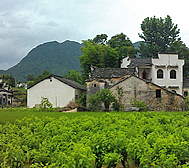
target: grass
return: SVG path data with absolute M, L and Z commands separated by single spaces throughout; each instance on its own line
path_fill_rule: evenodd
M 48 116 L 56 119 L 62 116 L 65 116 L 70 118 L 74 118 L 81 115 L 87 115 L 95 117 L 97 117 L 101 115 L 106 112 L 86 112 L 68 113 L 59 112 L 47 111 L 42 111 L 39 109 L 16 108 L 13 108 L 9 109 L 0 109 L 0 124 L 5 124 L 7 122 L 14 123 L 16 119 L 20 120 L 28 116 L 32 116 L 32 115 L 40 118 L 44 116 Z
M 62 116 L 65 116 L 69 118 L 74 118 L 78 116 L 85 115 L 96 117 L 108 112 L 79 112 L 73 113 L 55 112 L 55 108 L 54 111 L 42 111 L 41 109 L 37 109 L 33 108 L 34 109 L 23 108 L 19 108 L 1 109 L 0 107 L 0 124 L 6 124 L 6 122 L 14 123 L 16 119 L 20 120 L 24 118 L 25 117 L 34 115 L 32 116 L 35 116 L 41 118 L 44 116 L 48 116 L 57 119 Z M 162 113 L 164 115 L 169 115 L 169 113 L 174 113 L 172 112 L 159 112 Z M 179 114 L 184 112 L 174 112 L 176 116 L 176 114 Z M 134 112 L 123 112 L 125 113 L 132 113 Z M 113 113 L 120 113 L 120 112 L 110 112 Z

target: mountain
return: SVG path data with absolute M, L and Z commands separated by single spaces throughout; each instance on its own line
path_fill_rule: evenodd
M 139 46 L 142 41 L 138 41 L 134 43 L 133 44 L 135 49 L 139 49 Z
M 0 71 L 0 73 L 3 73 L 11 75 L 16 78 L 16 81 L 21 80 L 22 82 L 26 81 L 27 74 L 32 74 L 36 76 L 36 75 L 41 74 L 44 70 L 44 69 L 48 71 L 53 74 L 63 76 L 69 71 L 73 69 L 80 71 L 80 62 L 78 57 L 82 55 L 80 48 L 84 45 L 77 42 L 66 40 L 68 41 L 62 42 L 64 43 L 59 43 L 56 41 L 49 42 L 42 44 L 38 45 L 37 47 L 32 49 L 18 64 L 9 69 L 4 71 Z
M 142 41 L 138 41 L 134 43 L 133 42 L 134 48 L 138 50 L 139 48 L 139 46 Z M 138 51 L 136 54 L 136 58 L 140 58 L 140 53 Z

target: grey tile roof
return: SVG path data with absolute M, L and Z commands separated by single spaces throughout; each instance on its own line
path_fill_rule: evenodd
M 183 83 L 184 87 L 189 87 L 189 77 L 184 77 L 183 79 Z
M 131 62 L 129 66 L 130 67 L 140 66 L 138 67 L 142 66 L 152 66 L 152 59 L 150 58 L 130 58 Z
M 132 68 L 94 68 L 93 72 L 92 70 L 91 73 L 91 78 L 95 78 L 97 79 L 101 78 L 103 79 L 118 78 L 126 75 L 130 75 L 134 73 L 134 69 Z
M 80 84 L 72 80 L 59 76 L 55 75 L 50 75 L 53 77 L 66 84 L 76 89 L 85 90 L 86 90 L 86 88 Z
M 72 80 L 64 78 L 64 77 L 59 76 L 51 74 L 52 75 L 50 75 L 47 77 L 41 80 L 28 88 L 29 89 L 42 81 L 46 79 L 50 79 L 48 78 L 53 77 L 62 82 L 72 87 L 73 88 L 82 90 L 86 90 L 86 88 L 80 84 Z

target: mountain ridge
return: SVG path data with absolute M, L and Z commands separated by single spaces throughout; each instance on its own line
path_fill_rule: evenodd
M 3 74 L 2 73 L 11 75 L 15 78 L 18 83 L 19 80 L 26 83 L 26 78 L 28 74 L 32 74 L 36 76 L 43 73 L 44 70 L 46 70 L 53 74 L 61 76 L 63 76 L 72 69 L 76 70 L 80 72 L 81 71 L 79 58 L 78 57 L 82 55 L 82 51 L 80 49 L 83 45 L 83 43 L 76 42 L 76 41 L 67 40 L 65 41 L 60 43 L 56 41 L 51 41 L 40 44 L 35 47 L 29 51 L 27 55 L 18 63 L 12 67 L 6 70 L 0 70 L 0 74 Z M 140 42 L 140 41 L 133 43 L 133 44 L 136 50 L 137 49 Z
M 26 81 L 27 74 L 32 74 L 36 76 L 36 75 L 41 74 L 44 70 L 44 69 L 54 74 L 63 76 L 69 71 L 72 69 L 79 71 L 81 70 L 80 66 L 80 62 L 78 57 L 82 55 L 82 53 L 80 49 L 83 45 L 83 44 L 78 42 L 67 40 L 61 43 L 60 43 L 56 41 L 44 42 L 46 43 L 40 44 L 29 51 L 28 53 L 19 63 L 12 67 L 7 70 L 0 70 L 0 73 L 3 73 L 11 75 L 16 78 L 16 81 L 22 80 L 20 81 L 24 82 Z

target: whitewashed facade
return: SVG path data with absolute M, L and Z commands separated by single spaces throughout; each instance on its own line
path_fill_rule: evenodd
M 39 82 L 33 86 L 27 89 L 27 107 L 29 108 L 38 107 L 41 102 L 42 98 L 42 97 L 47 98 L 48 98 L 51 103 L 52 103 L 53 107 L 63 107 L 67 105 L 70 101 L 75 101 L 75 99 L 79 98 L 81 94 L 85 91 L 85 88 L 81 85 L 76 82 L 69 80 L 59 76 L 51 75 L 50 76 Z
M 160 53 L 157 58 L 144 59 L 142 58 L 133 58 L 125 57 L 122 62 L 121 68 L 135 68 L 137 73 L 137 76 L 144 79 L 149 80 L 154 83 L 162 87 L 164 87 L 172 91 L 174 91 L 182 95 L 183 93 L 183 71 L 184 59 L 180 59 L 178 58 L 178 54 L 172 53 Z

